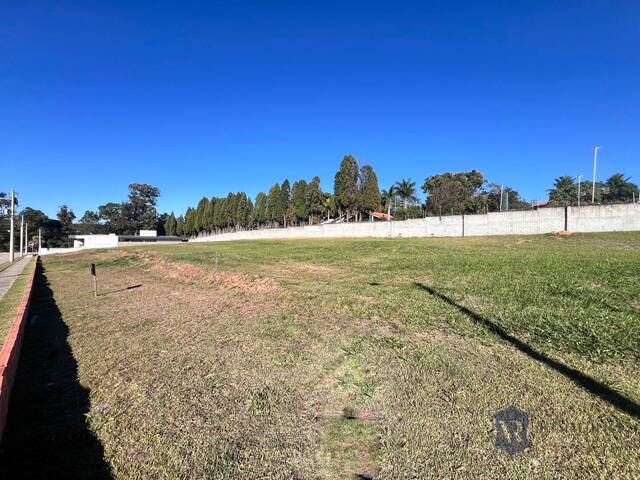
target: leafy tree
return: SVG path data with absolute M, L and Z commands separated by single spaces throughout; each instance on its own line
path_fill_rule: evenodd
M 58 220 L 61 225 L 62 241 L 64 245 L 72 246 L 72 242 L 70 241 L 69 236 L 74 233 L 73 224 L 74 219 L 75 220 L 76 216 L 72 210 L 66 205 L 59 206 L 59 209 L 57 215 Z
M 129 186 L 129 204 L 128 209 L 130 212 L 130 221 L 133 223 L 132 228 L 134 232 L 141 229 L 153 229 L 156 224 L 157 211 L 156 210 L 157 199 L 160 194 L 160 189 L 149 184 L 131 183 Z
M 409 203 L 413 203 L 418 201 L 418 198 L 416 194 L 416 183 L 409 178 L 407 178 L 395 183 L 395 192 L 398 197 L 402 200 L 405 211 L 409 205 Z
M 126 222 L 123 216 L 121 203 L 110 202 L 106 204 L 98 207 L 98 213 L 99 217 L 104 223 L 106 228 L 109 233 L 123 234 L 126 227 Z
M 84 224 L 91 225 L 96 225 L 100 223 L 100 217 L 98 213 L 90 210 L 86 210 L 83 215 L 80 219 L 79 222 Z
M 508 206 L 509 210 L 515 210 L 529 208 L 530 204 L 521 198 L 521 197 L 517 191 L 511 188 L 496 184 L 490 183 L 487 191 L 482 196 L 485 202 L 485 207 L 487 211 L 501 211 L 501 197 L 504 198 L 508 198 Z
M 407 209 L 402 209 L 396 212 L 394 219 L 399 221 L 403 220 L 414 219 L 423 217 L 423 209 L 419 206 L 414 205 L 407 207 Z
M 468 172 L 452 173 L 448 172 L 432 176 L 426 178 L 422 190 L 427 196 L 426 208 L 429 213 L 437 215 L 443 213 L 478 213 L 486 210 L 486 202 L 479 196 L 485 179 L 480 172 L 473 170 Z
M 359 166 L 357 160 L 351 155 L 346 155 L 342 161 L 339 169 L 334 178 L 334 194 L 336 205 L 339 211 L 345 211 L 352 214 L 358 210 L 359 192 L 358 188 L 359 170 Z
M 366 212 L 376 211 L 380 209 L 381 201 L 381 196 L 377 178 L 374 169 L 369 165 L 365 165 L 360 169 L 359 190 L 359 205 L 360 209 Z

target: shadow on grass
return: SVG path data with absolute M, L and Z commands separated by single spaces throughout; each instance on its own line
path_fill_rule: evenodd
M 27 325 L 16 378 L 9 407 L 8 418 L 0 453 L 0 470 L 2 478 L 79 478 L 112 478 L 111 471 L 103 456 L 103 447 L 86 425 L 85 418 L 90 406 L 88 390 L 79 383 L 76 361 L 67 342 L 68 328 L 64 322 L 46 278 L 43 267 L 38 263 L 30 313 L 31 323 Z
M 549 357 L 543 353 L 536 350 L 517 338 L 511 335 L 501 327 L 488 319 L 460 304 L 430 287 L 420 283 L 414 282 L 415 286 L 456 308 L 476 323 L 484 327 L 494 334 L 505 340 L 530 357 L 552 368 L 592 394 L 609 403 L 618 409 L 640 420 L 640 405 L 590 376 Z
M 116 293 L 134 289 L 139 288 L 143 286 L 143 284 L 136 284 L 134 285 L 128 286 L 123 288 L 112 290 L 104 292 L 100 292 L 99 291 L 98 296 L 102 296 Z

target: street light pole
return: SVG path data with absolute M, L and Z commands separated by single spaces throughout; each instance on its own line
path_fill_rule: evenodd
M 24 217 L 22 214 L 21 218 L 20 231 L 20 239 L 19 254 L 22 259 L 23 255 L 24 235 Z
M 578 175 L 578 207 L 580 207 L 581 195 L 581 178 L 584 176 L 582 175 Z
M 14 235 L 15 237 L 14 228 L 14 204 L 15 194 L 14 190 L 11 190 L 11 197 L 10 220 L 10 260 L 12 263 L 15 259 L 14 246 Z
M 602 147 L 597 145 L 593 147 L 594 155 L 594 164 L 593 173 L 592 194 L 592 204 L 595 203 L 595 190 L 596 176 L 596 172 L 597 154 L 598 150 L 602 148 Z

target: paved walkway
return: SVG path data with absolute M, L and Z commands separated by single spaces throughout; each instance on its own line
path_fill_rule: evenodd
M 11 286 L 14 280 L 21 274 L 28 263 L 32 256 L 28 255 L 19 260 L 16 260 L 12 265 L 5 269 L 0 272 L 0 298 L 2 298 L 6 292 Z

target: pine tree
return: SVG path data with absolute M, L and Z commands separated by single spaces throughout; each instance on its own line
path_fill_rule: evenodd
M 216 202 L 216 207 L 214 213 L 214 223 L 217 230 L 221 230 L 226 226 L 224 218 L 224 213 L 226 209 L 226 198 L 218 198 Z
M 359 193 L 359 207 L 362 211 L 369 212 L 375 211 L 380 209 L 381 200 L 381 196 L 377 178 L 374 169 L 369 165 L 364 165 L 360 170 Z
M 240 192 L 237 194 L 238 202 L 237 200 L 236 219 L 236 225 L 241 228 L 247 228 L 249 223 L 250 214 L 249 205 L 249 200 L 247 196 L 244 192 Z
M 172 213 L 168 216 L 164 226 L 165 232 L 166 235 L 171 236 L 175 236 L 176 234 L 176 229 L 177 225 L 176 218 L 173 212 L 170 212 Z
M 215 229 L 215 213 L 216 203 L 217 199 L 213 196 L 209 201 L 205 210 L 203 218 L 203 226 L 206 231 L 211 232 Z
M 258 226 L 264 225 L 267 220 L 266 214 L 267 200 L 267 195 L 263 192 L 259 192 L 256 197 L 254 210 L 253 213 L 253 217 Z
M 266 215 L 268 220 L 278 225 L 282 219 L 285 211 L 282 205 L 282 200 L 283 198 L 280 186 L 277 182 L 270 189 L 267 198 L 267 202 Z
M 345 211 L 349 213 L 355 212 L 358 207 L 358 187 L 359 167 L 355 158 L 351 155 L 346 155 L 342 161 L 339 169 L 334 178 L 334 195 L 337 206 L 340 211 Z
M 300 222 L 307 219 L 308 214 L 306 200 L 306 193 L 307 185 L 305 180 L 301 180 L 294 182 L 291 194 L 290 210 L 292 214 L 291 217 L 295 222 Z
M 177 218 L 176 225 L 176 233 L 178 236 L 182 236 L 186 235 L 185 230 L 185 222 L 184 217 L 185 216 L 181 215 Z
M 309 217 L 309 223 L 312 224 L 314 216 L 318 215 L 318 216 L 322 215 L 324 200 L 324 196 L 320 184 L 320 179 L 318 176 L 314 176 L 311 182 L 307 185 L 306 192 L 306 200 L 307 210 Z
M 195 221 L 196 211 L 190 207 L 186 210 L 185 219 L 185 224 L 184 231 L 185 235 L 190 236 L 194 235 L 196 232 L 195 225 Z
M 233 193 L 229 192 L 227 195 L 224 208 L 223 215 L 223 221 L 225 227 L 234 227 L 234 216 L 235 210 L 236 204 L 235 206 L 236 201 L 235 197 Z
M 287 213 L 289 210 L 291 191 L 289 180 L 285 179 L 281 186 L 281 198 L 282 220 L 285 228 L 287 225 Z
M 199 202 L 196 209 L 195 219 L 194 226 L 195 232 L 198 233 L 204 230 L 204 222 L 205 212 L 208 205 L 209 201 L 207 197 L 203 197 Z

